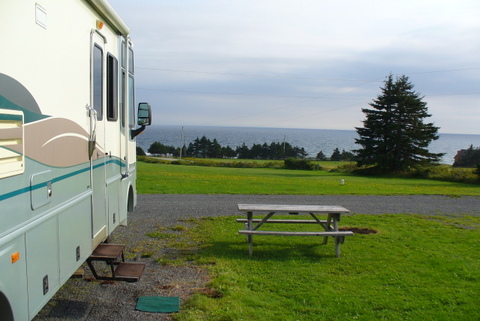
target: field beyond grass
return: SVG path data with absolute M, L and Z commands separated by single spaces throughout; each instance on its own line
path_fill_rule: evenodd
M 453 196 L 472 195 L 480 195 L 480 187 L 476 184 L 458 183 L 426 179 L 357 176 L 349 173 L 330 172 L 325 170 L 315 171 L 292 170 L 263 168 L 234 168 L 191 166 L 137 162 L 137 191 L 141 194 L 240 194 L 301 195 L 420 195 L 449 195 Z M 340 180 L 344 180 L 345 184 L 341 185 Z
M 478 300 L 480 292 L 480 217 L 454 217 L 403 215 L 356 215 L 342 217 L 341 227 L 365 227 L 376 230 L 376 234 L 363 235 L 359 234 L 346 238 L 340 258 L 336 258 L 332 238 L 327 245 L 320 245 L 322 238 L 308 237 L 254 236 L 253 258 L 248 256 L 248 247 L 244 235 L 238 235 L 239 224 L 231 217 L 211 218 L 196 221 L 199 226 L 186 232 L 202 249 L 196 255 L 198 263 L 209 269 L 214 277 L 210 285 L 211 291 L 197 294 L 182 305 L 181 312 L 173 317 L 178 320 L 383 320 L 480 320 L 480 307 Z M 294 226 L 303 230 L 312 226 Z

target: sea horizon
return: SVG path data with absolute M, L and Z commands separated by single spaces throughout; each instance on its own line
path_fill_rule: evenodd
M 146 152 L 152 143 L 157 141 L 165 145 L 179 147 L 183 144 L 187 146 L 197 138 L 205 137 L 211 140 L 216 139 L 220 145 L 224 147 L 229 146 L 234 149 L 244 144 L 250 147 L 254 144 L 269 144 L 273 142 L 286 142 L 293 146 L 305 148 L 309 158 L 314 158 L 320 150 L 329 158 L 336 147 L 340 150 L 351 151 L 360 147 L 355 141 L 358 135 L 355 129 L 324 129 L 302 128 L 256 127 L 231 126 L 183 125 L 151 125 L 144 130 L 143 134 L 137 137 L 137 144 Z M 466 149 L 472 145 L 476 147 L 480 147 L 480 134 L 438 133 L 439 139 L 431 142 L 428 149 L 434 153 L 446 153 L 441 162 L 445 164 L 453 164 L 457 150 Z
M 286 127 L 279 127 L 257 126 L 242 126 L 238 125 L 234 126 L 216 125 L 175 125 L 167 124 L 169 125 L 163 124 L 153 124 L 145 128 L 147 130 L 151 127 L 157 127 L 155 126 L 164 127 L 178 127 L 181 131 L 182 126 L 184 128 L 192 127 L 195 128 L 199 127 L 218 128 L 234 128 L 247 129 L 251 128 L 268 129 L 277 129 L 281 130 L 283 129 L 290 130 L 288 129 L 299 130 L 311 130 L 334 131 L 352 131 L 356 132 L 355 127 L 351 129 L 342 129 L 320 128 L 308 128 Z M 480 136 L 480 134 L 464 133 L 437 132 L 438 134 L 447 135 L 465 135 Z

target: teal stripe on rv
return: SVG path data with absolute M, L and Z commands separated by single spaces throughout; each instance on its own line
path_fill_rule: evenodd
M 36 190 L 45 187 L 46 182 L 43 182 L 32 186 L 24 187 L 8 193 L 0 195 L 0 201 L 1 201 L 26 193 L 30 192 L 32 190 Z M 58 182 L 89 171 L 90 167 L 89 166 L 79 170 L 54 178 L 50 181 L 53 183 Z M 93 166 L 93 170 L 103 166 L 107 164 L 116 164 L 123 168 L 125 167 L 125 164 L 118 159 L 113 159 L 103 163 L 97 164 Z

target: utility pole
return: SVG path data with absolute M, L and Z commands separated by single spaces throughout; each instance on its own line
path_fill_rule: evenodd
M 182 155 L 183 145 L 184 140 L 183 131 L 184 127 L 182 125 L 181 136 L 181 144 L 180 149 L 179 158 L 182 159 Z

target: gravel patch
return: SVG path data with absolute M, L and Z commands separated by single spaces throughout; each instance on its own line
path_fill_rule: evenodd
M 434 215 L 454 215 L 463 214 L 480 216 L 480 197 L 459 197 L 415 195 L 409 196 L 343 196 L 261 195 L 157 195 L 138 195 L 138 205 L 134 213 L 130 213 L 128 227 L 118 227 L 112 236 L 112 242 L 126 244 L 127 248 L 127 261 L 140 261 L 146 263 L 146 270 L 139 283 L 113 282 L 99 282 L 94 280 L 86 267 L 84 279 L 70 279 L 33 320 L 38 321 L 96 321 L 139 320 L 143 321 L 156 320 L 171 320 L 171 315 L 135 311 L 136 302 L 139 296 L 179 296 L 182 303 L 196 292 L 208 293 L 209 272 L 193 264 L 184 266 L 164 266 L 155 261 L 159 256 L 171 250 L 165 247 L 165 241 L 145 235 L 157 231 L 162 227 L 168 228 L 180 225 L 189 225 L 184 220 L 190 218 L 243 215 L 237 209 L 238 203 L 292 204 L 317 204 L 340 205 L 350 210 L 354 214 L 410 213 Z M 139 257 L 140 253 L 152 253 L 152 257 Z

